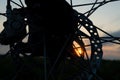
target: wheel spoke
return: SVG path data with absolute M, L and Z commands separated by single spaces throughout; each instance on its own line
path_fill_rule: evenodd
M 70 0 L 70 3 L 73 8 L 76 7 L 87 6 L 91 5 L 92 7 L 90 9 L 83 13 L 83 14 L 76 11 L 74 11 L 76 15 L 75 14 L 75 18 L 77 16 L 78 21 L 78 25 L 76 30 L 74 34 L 74 36 L 67 36 L 68 38 L 63 46 L 61 50 L 58 54 L 58 56 L 52 67 L 51 66 L 49 72 L 47 72 L 47 68 L 46 51 L 46 44 L 44 44 L 44 62 L 44 75 L 45 80 L 50 80 L 47 78 L 51 77 L 54 80 L 57 78 L 51 73 L 53 72 L 55 67 L 58 62 L 59 58 L 60 58 L 64 51 L 64 50 L 68 44 L 69 40 L 72 39 L 70 45 L 70 49 L 72 45 L 72 49 L 77 49 L 78 54 L 82 55 L 80 56 L 73 56 L 73 55 L 72 50 L 70 54 L 70 55 L 72 54 L 72 57 L 71 56 L 70 57 L 71 64 L 74 61 L 73 66 L 79 68 L 80 71 L 76 71 L 77 74 L 74 73 L 75 75 L 73 80 L 76 80 L 78 76 L 79 77 L 78 80 L 84 79 L 85 78 L 87 80 L 91 80 L 93 77 L 97 79 L 98 80 L 102 80 L 97 74 L 96 72 L 100 65 L 102 58 L 103 55 L 102 46 L 103 43 L 109 42 L 117 44 L 120 44 L 120 39 L 119 37 L 115 37 L 101 29 L 94 25 L 90 19 L 88 17 L 92 14 L 100 7 L 110 2 L 119 1 L 120 1 L 120 0 L 102 0 L 104 1 L 95 0 L 95 2 L 91 3 L 82 4 L 78 5 L 73 5 L 73 0 Z M 17 41 L 10 49 L 6 56 L 3 57 L 6 57 L 9 53 L 13 57 L 15 64 L 16 64 L 20 65 L 22 62 L 20 54 L 22 54 L 22 50 L 21 48 L 21 52 L 18 52 L 17 48 L 15 48 L 17 43 Z M 19 0 L 20 3 L 15 2 L 14 0 L 10 0 L 10 2 L 21 8 L 23 8 L 25 7 L 22 1 L 23 0 Z M 98 31 L 98 30 L 102 32 L 108 36 L 110 37 L 100 37 Z M 60 74 L 63 74 L 64 72 L 65 67 L 66 63 L 63 63 L 62 67 L 61 68 Z M 20 68 L 16 74 L 13 78 L 15 78 L 19 75 L 19 71 L 23 72 L 22 71 Z M 5 13 L 0 13 L 0 15 L 7 17 L 9 17 L 5 15 L 7 14 Z M 74 40 L 77 44 L 78 42 L 79 47 L 75 47 L 77 46 L 74 44 Z M 87 32 L 84 32 L 80 29 L 83 28 L 87 31 Z M 89 43 L 85 43 L 84 39 L 87 39 Z M 84 51 L 81 53 L 79 52 L 79 48 Z M 91 53 L 90 53 L 86 50 L 89 48 Z M 25 58 L 29 56 L 24 56 Z M 69 59 L 64 59 L 67 61 Z M 66 57 L 68 58 L 68 56 L 64 56 Z M 77 64 L 75 63 L 76 61 L 77 63 Z M 58 77 L 60 77 L 59 74 Z M 9 15 L 8 13 L 7 15 Z M 88 32 L 88 34 L 86 33 Z M 43 41 L 45 41 L 44 39 Z M 24 52 L 23 54 L 25 54 Z M 3 59 L 2 57 L 1 59 Z M 29 67 L 28 65 L 27 67 Z M 21 68 L 23 68 L 22 66 Z M 71 75 L 73 75 L 72 73 Z M 12 9 L 11 10 L 12 12 Z M 89 78 L 91 79 L 88 79 Z

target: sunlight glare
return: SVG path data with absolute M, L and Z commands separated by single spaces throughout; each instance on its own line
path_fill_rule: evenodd
M 78 57 L 82 57 L 80 56 L 84 53 L 83 52 L 81 48 L 75 48 L 74 51 L 75 49 L 75 53 Z
M 74 54 L 79 57 L 81 57 L 83 55 L 83 51 L 80 45 L 75 41 L 73 43 L 73 48 L 75 52 Z

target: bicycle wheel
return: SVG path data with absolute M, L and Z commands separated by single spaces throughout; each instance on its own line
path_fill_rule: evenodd
M 95 26 L 92 22 L 88 17 L 98 8 L 103 5 L 109 2 L 109 0 L 105 2 L 105 1 L 98 2 L 98 0 L 95 1 L 91 3 L 87 4 L 73 5 L 72 0 L 68 3 L 71 3 L 71 6 L 76 7 L 90 5 L 92 5 L 92 7 L 84 13 L 80 13 L 75 10 L 74 11 L 74 15 L 76 19 L 77 17 L 78 23 L 76 30 L 74 34 L 70 39 L 71 43 L 69 43 L 68 49 L 70 56 L 66 56 L 66 58 L 62 61 L 61 61 L 57 70 L 57 74 L 49 72 L 51 73 L 50 76 L 46 76 L 49 75 L 50 74 L 45 73 L 48 67 L 47 66 L 47 62 L 46 64 L 45 62 L 43 67 L 42 65 L 42 71 L 38 70 L 40 71 L 42 75 L 40 76 L 45 76 L 44 78 L 50 80 L 86 80 L 101 80 L 101 79 L 96 73 L 99 68 L 102 58 L 103 53 L 102 48 L 102 42 L 107 41 L 105 40 L 101 40 L 100 36 L 99 35 L 98 30 L 102 30 Z M 17 62 L 17 69 L 19 68 L 17 75 L 14 75 L 11 79 L 13 80 L 20 79 L 19 72 L 23 72 L 24 71 L 24 67 L 22 66 L 25 66 L 24 60 L 23 57 L 27 58 L 24 51 L 23 53 L 21 49 L 16 45 L 20 43 L 15 43 L 10 49 L 10 50 L 8 53 L 12 54 L 12 58 L 14 59 L 16 65 Z M 19 0 L 15 1 L 14 0 L 10 0 L 11 5 L 12 3 L 12 8 L 16 8 L 21 7 L 19 8 L 24 8 L 24 2 L 23 0 Z M 0 15 L 2 15 L 6 17 L 8 17 L 6 13 L 0 13 Z M 44 55 L 42 60 L 44 60 L 46 58 Z M 33 78 L 36 79 L 40 79 L 44 77 L 39 77 L 41 78 Z M 58 59 L 60 55 L 63 54 L 61 51 L 59 56 L 58 57 Z M 65 48 L 67 48 L 63 46 L 63 50 Z M 26 66 L 30 68 L 29 70 L 33 68 Z M 54 70 L 54 65 L 53 68 L 50 68 Z M 100 4 L 96 6 L 95 6 L 96 4 Z M 29 64 L 33 64 L 33 62 Z M 28 76 L 29 78 L 31 77 L 29 76 Z M 22 79 L 23 80 L 26 78 Z M 21 56 L 22 54 L 22 58 Z M 24 65 L 22 65 L 23 63 Z M 20 67 L 21 65 L 21 69 Z M 40 69 L 39 67 L 38 69 Z M 50 69 L 49 71 L 51 71 Z M 36 75 L 35 77 L 37 77 Z M 43 65 L 43 62 L 42 64 Z

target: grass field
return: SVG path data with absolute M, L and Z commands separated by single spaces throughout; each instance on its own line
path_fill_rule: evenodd
M 13 80 L 17 77 L 17 79 L 14 80 L 16 80 L 41 80 L 41 79 L 43 80 L 44 72 L 43 74 L 44 70 L 44 65 L 42 60 L 38 58 L 33 59 L 28 61 L 28 59 L 24 59 L 24 62 L 23 63 L 19 63 L 18 65 L 17 61 L 16 61 L 12 58 L 8 56 L 9 57 L 0 57 L 0 80 Z M 97 73 L 103 80 L 120 80 L 120 61 L 114 61 L 106 60 L 102 60 L 102 62 L 100 68 Z M 57 80 L 64 80 L 65 77 L 72 76 L 75 72 L 79 70 L 79 67 L 73 66 L 71 63 L 70 65 L 68 61 L 67 64 L 63 66 L 63 64 L 61 64 L 64 69 L 60 71 L 59 75 L 59 79 Z M 54 75 L 56 74 L 52 75 L 58 77 L 58 74 Z M 49 66 L 48 64 L 48 68 L 49 70 Z M 61 72 L 64 71 L 64 73 Z
M 104 80 L 120 80 L 120 61 L 112 60 L 113 61 L 109 60 L 103 60 L 101 64 L 101 66 L 99 70 L 98 71 L 99 77 L 100 75 L 103 79 Z

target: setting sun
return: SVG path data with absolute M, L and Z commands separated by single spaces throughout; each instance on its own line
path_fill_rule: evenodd
M 84 56 L 83 51 L 80 45 L 75 41 L 73 43 L 73 48 L 75 53 L 74 54 L 79 57 L 83 56 L 83 54 Z
M 83 53 L 82 49 L 80 48 L 76 48 L 74 49 L 76 54 L 76 55 L 80 57 Z

